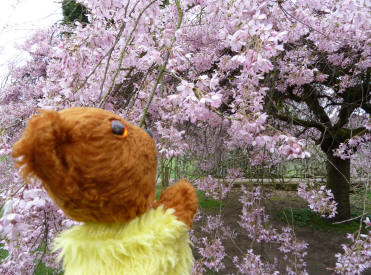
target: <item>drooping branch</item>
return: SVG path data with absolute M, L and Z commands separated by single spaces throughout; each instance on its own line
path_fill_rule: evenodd
M 354 104 L 342 104 L 338 116 L 339 118 L 337 122 L 334 126 L 335 129 L 341 128 L 342 127 L 349 122 L 350 115 L 351 115 L 357 106 Z
M 102 82 L 101 83 L 100 89 L 100 93 L 99 97 L 100 99 L 103 93 L 104 86 L 106 79 L 110 62 L 112 55 L 113 52 L 117 44 L 120 40 L 122 34 L 126 26 L 126 20 L 122 25 L 120 29 L 118 34 L 116 36 L 115 41 L 113 45 L 110 49 L 108 53 L 108 58 L 106 64 Z M 125 8 L 125 18 L 127 15 L 127 10 L 130 3 L 130 1 L 129 0 Z
M 304 92 L 303 93 L 303 101 L 307 104 L 310 109 L 323 124 L 330 128 L 332 125 L 331 126 L 331 121 L 324 109 L 320 104 L 318 100 L 317 92 L 316 90 L 317 88 L 312 85 L 304 85 L 303 88 Z
M 360 136 L 370 132 L 371 131 L 369 131 L 364 127 L 357 127 L 359 128 L 351 129 L 347 129 L 350 133 L 350 137 Z
M 150 96 L 146 105 L 144 109 L 143 114 L 141 120 L 138 127 L 142 127 L 145 121 L 145 120 L 148 110 L 158 86 L 158 85 L 162 79 L 164 73 L 170 56 L 170 48 L 166 53 L 166 55 L 163 63 L 160 68 L 156 81 L 152 89 Z M 178 20 L 176 30 L 178 30 L 181 26 L 183 18 L 183 12 L 181 8 L 179 0 L 175 0 L 178 12 Z M 176 40 L 175 32 L 174 34 L 173 41 L 171 46 L 171 48 Z
M 360 136 L 370 132 L 364 127 L 353 128 L 355 129 L 343 128 L 335 129 L 333 128 L 328 130 L 322 133 L 320 140 L 321 147 L 324 152 L 328 152 L 338 147 L 340 144 L 345 142 L 353 137 L 358 136 Z
M 364 109 L 367 113 L 367 105 L 370 104 L 371 96 L 369 86 L 371 70 L 369 68 L 365 73 L 366 75 L 364 79 L 362 80 L 360 85 L 353 87 L 347 88 L 344 93 L 340 94 L 344 101 L 339 112 L 339 118 L 337 122 L 334 127 L 339 129 L 349 122 L 350 115 L 352 114 L 355 109 L 359 107 Z
M 152 5 L 158 1 L 154 0 L 149 3 L 140 13 L 137 18 L 131 31 L 127 39 L 126 40 L 125 44 L 121 51 L 117 68 L 111 81 L 111 84 L 108 90 L 98 105 L 99 108 L 103 106 L 104 103 L 110 94 L 114 86 L 115 82 L 116 79 L 121 68 L 121 67 L 126 50 L 128 46 L 132 39 L 134 32 L 135 32 L 138 25 L 139 21 L 146 10 Z

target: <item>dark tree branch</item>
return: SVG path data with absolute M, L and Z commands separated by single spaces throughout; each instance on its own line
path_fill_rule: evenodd
M 360 136 L 370 132 L 371 131 L 369 131 L 364 127 L 357 127 L 359 128 L 351 129 L 347 129 L 350 133 L 349 132 L 350 138 L 357 136 Z
M 324 124 L 329 128 L 332 126 L 331 121 L 324 109 L 320 104 L 318 100 L 318 92 L 315 87 L 312 86 L 314 85 L 304 85 L 303 87 L 304 93 L 303 97 L 304 101 L 310 109 L 317 117 L 320 121 L 320 122 Z
M 285 122 L 295 124 L 295 125 L 304 127 L 309 128 L 315 128 L 321 131 L 322 132 L 324 131 L 326 127 L 322 124 L 318 122 L 309 120 L 305 120 L 295 117 L 291 114 L 281 114 L 275 113 L 277 114 L 271 114 L 271 116 Z
M 369 114 L 370 116 L 371 114 L 371 103 L 366 103 L 361 106 L 363 110 Z
M 369 87 L 370 85 L 370 77 L 371 71 L 369 67 L 365 73 L 364 79 L 361 79 L 361 85 L 355 87 L 347 88 L 344 93 L 340 95 L 344 100 L 344 101 L 339 112 L 339 117 L 338 121 L 334 126 L 334 128 L 340 128 L 349 122 L 349 118 L 355 109 L 359 107 L 364 108 L 366 105 L 366 109 L 365 111 L 369 113 L 367 110 L 367 107 L 370 103 L 371 96 Z

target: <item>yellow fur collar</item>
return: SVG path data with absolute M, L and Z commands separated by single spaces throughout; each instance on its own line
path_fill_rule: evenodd
M 61 233 L 54 241 L 54 250 L 61 250 L 59 261 L 64 257 L 63 265 L 66 275 L 117 275 L 121 274 L 150 275 L 158 275 L 167 274 L 171 275 L 190 274 L 193 261 L 187 226 L 175 218 L 173 209 L 168 209 L 165 213 L 160 206 L 156 209 L 150 209 L 144 214 L 127 223 L 121 224 L 109 224 L 89 223 L 73 227 Z

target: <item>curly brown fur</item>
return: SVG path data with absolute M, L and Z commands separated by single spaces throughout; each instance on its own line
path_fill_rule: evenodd
M 175 209 L 175 214 L 179 220 L 183 222 L 192 228 L 193 218 L 197 210 L 198 205 L 198 201 L 197 196 L 195 190 L 191 184 L 185 179 L 184 179 L 162 191 L 160 197 L 154 204 L 154 209 L 163 204 L 165 209 L 171 208 Z
M 156 151 L 154 140 L 143 130 L 129 123 L 120 117 L 102 109 L 90 108 L 71 108 L 59 112 L 51 111 L 42 111 L 31 119 L 28 123 L 23 136 L 13 147 L 13 156 L 20 167 L 26 180 L 35 177 L 41 179 L 43 185 L 56 204 L 69 216 L 76 221 L 89 222 L 105 222 L 109 223 L 127 221 L 145 212 L 153 201 L 155 194 L 156 164 Z M 128 134 L 126 138 L 112 134 L 111 120 L 119 120 L 128 128 Z

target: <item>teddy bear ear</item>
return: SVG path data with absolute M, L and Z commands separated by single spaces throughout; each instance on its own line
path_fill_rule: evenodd
M 35 176 L 43 180 L 47 180 L 57 175 L 55 173 L 63 173 L 63 163 L 61 159 L 60 146 L 66 139 L 66 131 L 63 126 L 63 122 L 58 112 L 50 110 L 37 110 L 38 114 L 34 115 L 28 122 L 24 132 L 20 140 L 15 143 L 13 147 L 12 155 L 15 159 L 16 166 L 21 168 L 23 175 L 26 180 Z

